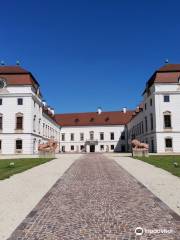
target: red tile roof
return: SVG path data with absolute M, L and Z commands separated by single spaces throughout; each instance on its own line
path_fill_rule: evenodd
M 180 71 L 180 64 L 167 64 L 161 67 L 156 71 L 160 72 L 175 72 Z
M 147 86 L 143 93 L 144 94 L 148 88 L 149 88 L 155 83 L 178 83 L 178 82 L 180 75 L 180 64 L 167 64 L 161 67 L 156 71 L 154 73 L 147 82 Z
M 108 125 L 125 125 L 132 119 L 133 111 L 128 111 L 125 113 L 121 111 L 115 111 L 113 112 L 103 112 L 100 114 L 96 113 L 98 112 L 79 113 L 78 113 L 56 114 L 55 117 L 56 120 L 60 126 L 89 126 Z
M 25 73 L 30 73 L 28 71 L 24 69 L 19 66 L 0 66 L 0 74 L 5 74 L 6 73 L 10 74 Z
M 35 78 L 32 74 L 32 73 L 24 69 L 19 66 L 0 66 L 0 78 L 4 78 L 6 81 L 8 85 L 33 85 L 35 88 L 40 85 L 39 84 Z

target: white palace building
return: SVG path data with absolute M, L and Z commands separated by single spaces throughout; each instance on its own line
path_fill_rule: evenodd
M 55 114 L 53 109 L 43 100 L 39 84 L 31 72 L 25 70 L 19 66 L 0 66 L 0 154 L 38 154 L 38 144 L 45 142 L 51 138 L 55 139 L 58 143 L 58 147 L 57 152 L 124 152 L 131 151 L 131 140 L 135 138 L 141 141 L 149 144 L 150 152 L 164 153 L 172 152 L 179 153 L 180 151 L 180 64 L 167 64 L 154 72 L 154 73 L 147 82 L 143 95 L 143 101 L 135 110 L 130 111 L 125 108 L 120 111 L 103 112 L 99 107 L 96 112 L 82 113 Z

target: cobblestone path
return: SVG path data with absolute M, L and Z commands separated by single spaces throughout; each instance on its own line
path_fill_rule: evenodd
M 99 154 L 89 154 L 76 161 L 66 173 L 58 181 L 13 233 L 9 240 L 103 240 L 134 240 L 138 239 L 145 240 L 155 239 L 160 240 L 180 240 L 180 218 L 150 192 L 119 166 L 114 160 L 110 160 Z M 141 227 L 145 229 L 159 229 L 172 231 L 170 234 L 156 233 L 151 234 L 145 233 L 141 236 L 136 236 L 134 231 L 136 227 Z

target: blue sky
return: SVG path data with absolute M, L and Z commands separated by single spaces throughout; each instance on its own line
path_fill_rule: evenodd
M 162 0 L 141 1 L 125 0 L 61 0 L 57 1 L 53 0 L 25 1 L 15 0 L 17 1 L 2 1 L 1 4 L 0 59 L 5 61 L 6 65 L 14 65 L 17 59 L 20 60 L 22 66 L 32 72 L 40 83 L 44 97 L 49 104 L 55 108 L 56 112 L 72 112 L 95 111 L 99 105 L 105 110 L 119 110 L 126 106 L 132 110 L 141 100 L 141 94 L 146 82 L 155 69 L 164 64 L 164 60 L 168 58 L 170 63 L 180 63 L 180 2 L 171 0 L 162 1 Z

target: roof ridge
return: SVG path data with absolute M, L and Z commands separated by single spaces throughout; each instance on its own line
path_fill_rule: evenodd
M 72 112 L 74 113 L 70 112 L 72 113 L 58 113 L 54 115 L 70 115 L 74 114 L 72 115 L 81 114 L 90 114 L 94 113 L 92 114 L 96 113 L 97 115 L 97 112 Z M 121 111 L 102 111 L 102 113 L 98 115 L 100 115 L 104 113 L 121 113 L 122 112 L 123 113 L 122 109 Z M 134 112 L 134 110 L 127 110 L 126 113 L 128 112 L 132 113 L 130 112 Z

